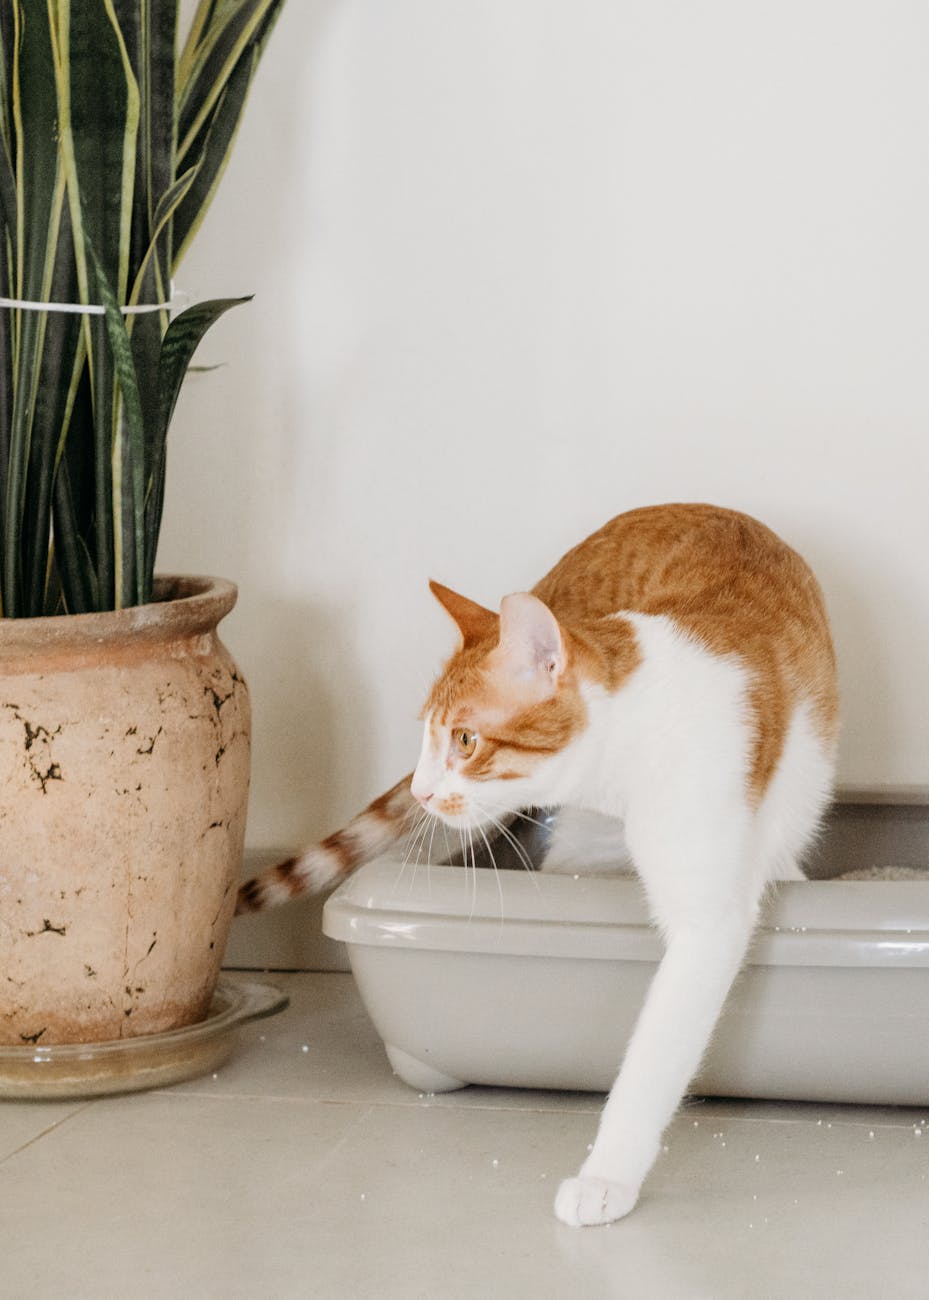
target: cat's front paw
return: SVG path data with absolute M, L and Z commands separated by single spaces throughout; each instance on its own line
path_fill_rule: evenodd
M 579 1176 L 564 1180 L 559 1187 L 554 1206 L 556 1217 L 569 1226 L 595 1226 L 610 1223 L 627 1215 L 634 1207 L 638 1198 L 638 1191 L 622 1184 L 601 1178 L 588 1176 Z

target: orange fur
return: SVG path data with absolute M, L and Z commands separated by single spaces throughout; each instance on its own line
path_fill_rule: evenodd
M 562 630 L 565 658 L 557 693 L 548 701 L 521 700 L 519 691 L 494 671 L 499 619 L 486 610 L 476 619 L 471 606 L 459 626 L 463 642 L 434 686 L 425 709 L 434 713 L 434 725 L 477 725 L 483 737 L 480 751 L 463 769 L 475 777 L 522 775 L 533 753 L 546 754 L 565 745 L 584 724 L 585 712 L 578 686 L 585 679 L 615 692 L 639 663 L 632 630 L 612 615 L 624 611 L 667 616 L 714 654 L 737 657 L 750 672 L 749 702 L 755 737 L 748 785 L 754 802 L 763 795 L 782 750 L 792 709 L 801 696 L 810 699 L 814 720 L 823 739 L 831 743 L 837 730 L 838 704 L 834 654 L 821 592 L 806 563 L 768 528 L 744 514 L 707 505 L 668 505 L 637 510 L 618 516 L 573 549 L 537 584 L 532 593 L 553 612 Z M 442 603 L 456 619 L 456 598 L 443 587 Z

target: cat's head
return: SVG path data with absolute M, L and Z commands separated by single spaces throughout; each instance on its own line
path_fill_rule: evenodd
M 421 754 L 412 781 L 412 792 L 425 808 L 453 827 L 474 827 L 488 824 L 505 813 L 551 801 L 554 765 L 584 725 L 586 711 L 572 662 L 570 639 L 546 605 L 532 594 L 522 593 L 504 597 L 499 615 L 434 582 L 430 589 L 455 621 L 461 642 L 433 687 L 423 711 L 424 730 Z

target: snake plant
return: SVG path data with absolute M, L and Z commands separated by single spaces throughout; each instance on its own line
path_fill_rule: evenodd
M 241 298 L 204 301 L 171 318 L 172 276 L 204 217 L 228 160 L 249 88 L 284 0 L 200 0 L 182 46 L 179 41 L 178 0 L 2 0 L 0 7 L 0 295 L 8 304 L 0 307 L 0 613 L 7 618 L 116 609 L 149 602 L 164 498 L 166 438 L 175 403 L 194 351 L 210 324 Z M 93 312 L 27 308 L 13 302 L 92 306 Z

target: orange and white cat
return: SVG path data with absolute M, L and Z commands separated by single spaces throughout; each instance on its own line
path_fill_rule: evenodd
M 831 793 L 838 715 L 835 659 L 821 591 L 805 562 L 763 525 L 744 515 L 705 505 L 666 505 L 622 514 L 568 553 L 531 592 L 506 596 L 498 615 L 433 582 L 431 589 L 458 625 L 461 641 L 425 702 L 422 749 L 415 771 L 329 840 L 241 887 L 240 911 L 254 910 L 330 884 L 399 839 L 416 804 L 451 827 L 481 829 L 522 808 L 559 806 L 588 809 L 617 818 L 666 946 L 585 1162 L 558 1190 L 554 1213 L 567 1225 L 604 1224 L 630 1212 L 659 1149 L 661 1136 L 696 1070 L 751 937 L 765 889 L 773 880 L 802 878 L 798 863 L 816 830 Z

